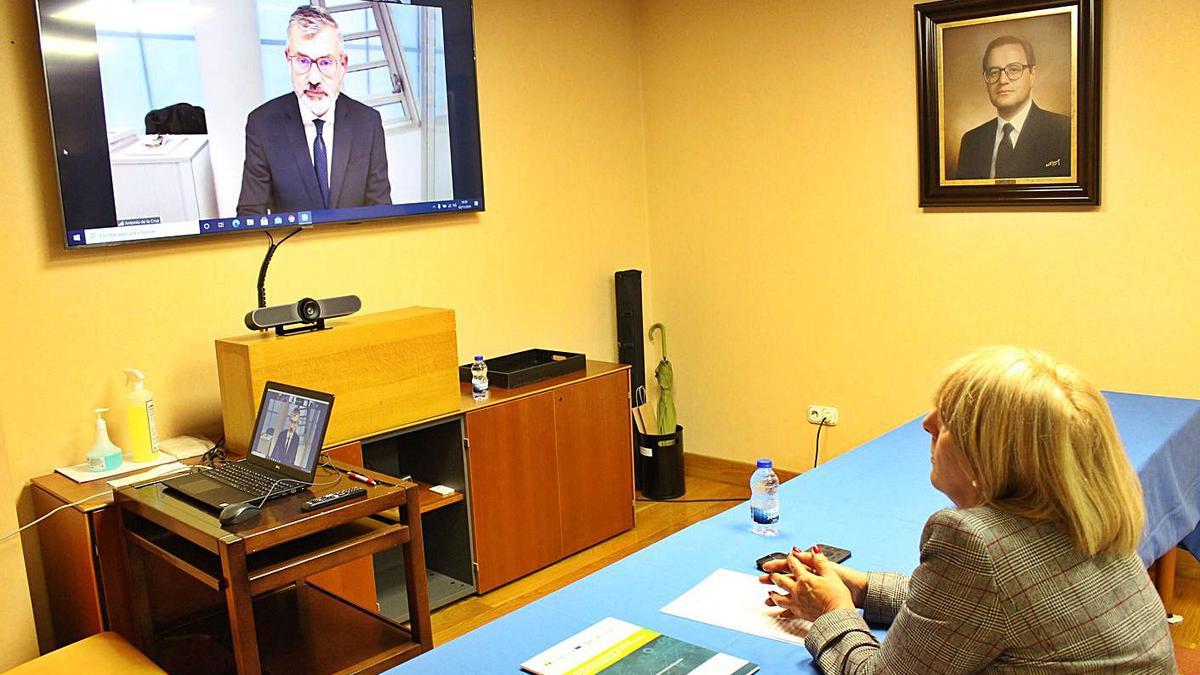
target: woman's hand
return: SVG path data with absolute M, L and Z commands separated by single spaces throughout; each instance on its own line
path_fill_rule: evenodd
M 785 591 L 785 594 L 770 590 L 765 604 L 781 607 L 785 610 L 780 616 L 786 618 L 799 618 L 811 621 L 828 612 L 840 609 L 855 609 L 855 604 L 850 590 L 839 575 L 834 565 L 822 554 L 807 554 L 811 567 L 802 562 L 798 553 L 794 550 L 785 561 L 776 561 L 785 563 L 789 573 L 775 571 L 763 576 L 762 582 L 772 584 Z
M 867 574 L 850 567 L 826 560 L 827 565 L 834 570 L 849 590 L 855 607 L 860 608 L 864 607 L 867 585 Z M 791 573 L 786 559 L 767 562 L 762 567 L 768 573 L 760 576 L 760 582 L 766 584 L 773 584 L 769 577 L 772 572 Z M 815 567 L 814 558 L 818 555 L 810 551 L 801 551 L 793 546 L 792 553 L 809 571 L 814 571 Z

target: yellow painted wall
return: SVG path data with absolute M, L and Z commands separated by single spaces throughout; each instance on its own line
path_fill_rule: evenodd
M 0 586 L 0 624 L 6 627 L 0 633 L 0 671 L 5 671 L 37 655 L 34 626 L 31 620 L 31 604 L 26 582 L 26 574 L 21 551 L 21 541 L 15 538 L 0 543 L 0 568 L 3 572 L 5 583 Z M 13 481 L 6 453 L 6 445 L 2 427 L 0 427 L 0 535 L 10 532 L 18 527 L 15 508 L 19 486 Z
M 1200 94 L 1182 74 L 1193 70 L 1200 16 L 1190 0 L 1104 4 L 1103 54 L 1102 207 L 1095 209 L 918 209 L 917 140 L 913 6 L 910 0 L 811 1 L 646 0 L 639 19 L 644 85 L 654 318 L 669 327 L 679 413 L 690 451 L 748 461 L 764 455 L 793 470 L 811 466 L 815 428 L 802 421 L 809 402 L 839 406 L 842 424 L 822 435 L 823 457 L 849 449 L 925 411 L 939 369 L 950 359 L 984 343 L 1014 343 L 1041 347 L 1080 367 L 1105 389 L 1200 397 L 1200 240 L 1196 116 Z M 926 447 L 914 447 L 914 461 L 926 461 Z
M 631 266 L 653 271 L 646 318 L 668 324 L 679 412 L 691 451 L 746 461 L 767 454 L 789 469 L 810 462 L 813 429 L 801 421 L 809 402 L 839 406 L 843 423 L 825 435 L 829 454 L 846 450 L 921 412 L 941 364 L 978 344 L 1012 342 L 1044 347 L 1081 367 L 1106 388 L 1200 397 L 1196 344 L 1200 344 L 1200 235 L 1194 162 L 1200 142 L 1190 130 L 1200 94 L 1183 86 L 1199 21 L 1188 0 L 1105 4 L 1102 207 L 1097 209 L 918 210 L 912 4 L 907 0 L 863 0 L 849 14 L 843 2 L 664 0 L 593 3 L 475 0 L 487 213 L 306 232 L 279 250 L 268 291 L 272 303 L 355 292 L 370 312 L 414 304 L 452 307 L 458 311 L 460 358 L 547 344 L 614 358 L 611 272 Z M 163 436 L 220 428 L 212 339 L 241 332 L 265 241 L 255 236 L 63 253 L 46 114 L 30 3 L 0 3 L 0 119 L 5 120 L 0 185 L 4 232 L 0 255 L 0 288 L 13 318 L 0 332 L 5 367 L 0 389 L 0 462 L 4 504 L 34 476 L 79 458 L 91 442 L 90 408 L 119 403 L 121 366 L 141 366 L 157 396 Z M 25 637 L 4 652 L 29 648 L 27 611 L 4 622 Z M 0 550 L 0 575 L 24 574 L 11 553 Z
M 274 257 L 267 291 L 271 304 L 357 292 L 367 312 L 419 304 L 456 309 L 460 359 L 539 346 L 577 350 L 600 359 L 616 360 L 612 278 L 614 270 L 648 267 L 643 140 L 633 2 L 550 3 L 531 0 L 475 0 L 476 32 L 487 211 L 481 214 L 417 219 L 305 232 L 287 243 Z M 123 366 L 144 368 L 156 399 L 160 435 L 167 437 L 187 432 L 219 433 L 219 405 L 213 339 L 245 332 L 241 317 L 255 304 L 254 283 L 267 240 L 261 235 L 64 253 L 46 108 L 32 2 L 0 2 L 0 117 L 2 121 L 0 289 L 6 308 L 0 341 L 4 362 L 0 400 L 8 452 L 0 451 L 0 461 L 12 466 L 11 488 L 22 491 L 30 478 L 82 459 L 92 440 L 91 408 L 120 405 Z M 0 557 L 0 574 L 10 580 L 25 572 L 7 555 Z M 123 421 L 112 416 L 114 441 L 124 443 Z M 27 496 L 20 510 L 24 521 L 31 516 Z

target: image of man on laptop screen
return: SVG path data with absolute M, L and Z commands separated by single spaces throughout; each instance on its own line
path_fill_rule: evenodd
M 267 388 L 260 424 L 268 430 L 257 437 L 250 453 L 279 464 L 306 471 L 313 457 L 313 453 L 320 453 L 320 448 L 315 446 L 314 437 L 318 431 L 324 427 L 329 405 L 324 402 Z

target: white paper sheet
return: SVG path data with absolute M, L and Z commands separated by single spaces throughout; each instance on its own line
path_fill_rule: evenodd
M 799 619 L 779 619 L 782 609 L 764 604 L 767 593 L 772 587 L 759 583 L 757 576 L 718 568 L 704 580 L 662 608 L 662 612 L 688 619 L 802 646 L 811 626 L 810 622 Z

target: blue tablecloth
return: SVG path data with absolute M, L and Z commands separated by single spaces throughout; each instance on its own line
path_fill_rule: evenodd
M 681 531 L 606 568 L 390 671 L 409 673 L 516 673 L 522 661 L 609 615 L 760 664 L 763 673 L 816 673 L 804 648 L 662 614 L 660 609 L 720 567 L 754 573 L 754 559 L 772 551 L 824 542 L 854 551 L 850 564 L 858 569 L 908 572 L 917 566 L 919 533 L 929 515 L 952 504 L 929 484 L 929 439 L 916 419 L 784 484 L 781 489 L 780 536 L 770 540 L 749 533 L 749 512 L 744 503 Z M 1183 539 L 1194 553 L 1200 549 L 1200 401 L 1127 394 L 1106 394 L 1123 440 L 1145 488 L 1148 517 L 1147 534 L 1138 552 L 1148 564 Z
M 1128 455 L 1137 471 L 1143 487 L 1147 516 L 1147 526 L 1138 551 L 1147 566 L 1180 542 L 1193 554 L 1200 555 L 1200 401 L 1195 400 L 1106 392 L 1106 396 Z

